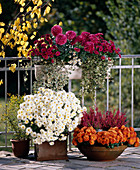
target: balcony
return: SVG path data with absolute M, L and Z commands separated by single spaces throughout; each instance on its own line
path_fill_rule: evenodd
M 136 103 L 135 105 L 135 101 L 136 99 L 138 104 L 140 99 L 139 97 L 137 97 L 140 95 L 135 93 L 139 90 L 139 86 L 137 86 L 140 76 L 139 78 L 140 59 L 140 55 L 123 55 L 122 58 L 118 58 L 111 70 L 116 75 L 114 78 L 110 76 L 107 77 L 106 86 L 106 93 L 104 90 L 103 94 L 105 97 L 104 104 L 106 110 L 112 109 L 112 107 L 121 111 L 125 110 L 126 111 L 130 121 L 129 125 L 135 128 L 135 131 L 139 132 L 140 130 L 140 122 L 138 121 L 139 117 L 139 113 L 138 109 L 140 109 L 140 108 L 135 109 Z M 9 83 L 12 84 L 14 83 L 15 91 L 13 92 L 15 92 L 19 95 L 23 93 L 32 93 L 32 89 L 33 81 L 35 80 L 34 75 L 34 67 L 29 67 L 25 68 L 21 67 L 20 60 L 20 58 L 14 57 L 7 57 L 5 58 L 0 58 L 1 62 L 0 65 L 0 79 L 3 79 L 3 84 L 0 88 L 4 90 L 0 93 L 3 94 L 4 100 L 3 98 L 3 103 L 7 103 L 8 98 L 8 94 L 12 92 L 9 87 Z M 125 102 L 124 97 L 122 98 L 124 91 L 124 87 L 122 87 L 122 83 L 124 85 L 123 79 L 124 74 L 124 70 L 128 70 L 130 74 L 126 74 L 125 78 L 128 80 L 126 84 L 129 84 L 129 101 Z M 9 77 L 10 71 L 7 65 L 13 61 L 17 62 L 17 66 L 14 78 L 16 82 L 11 82 L 11 78 L 9 81 Z M 14 132 L 7 132 L 7 126 L 5 126 L 5 129 L 0 132 L 0 138 L 5 135 L 5 145 L 0 147 L 8 147 L 8 135 L 12 134 Z M 26 72 L 24 71 L 28 72 L 28 87 L 27 91 L 22 89 L 23 76 L 23 72 Z M 97 89 L 95 93 L 95 102 L 98 107 L 98 102 L 101 100 L 99 95 L 97 94 L 102 92 Z M 69 91 L 73 90 L 72 86 L 73 80 L 69 80 L 69 84 L 68 87 Z M 69 138 L 69 148 L 71 151 L 71 135 Z M 115 94 L 111 92 L 114 91 L 118 91 L 114 98 L 111 96 Z M 87 103 L 86 99 L 82 99 L 82 104 Z M 25 58 L 24 60 L 25 63 L 28 62 Z M 117 88 L 114 90 L 115 89 L 112 90 L 112 87 Z M 116 84 L 117 86 L 113 85 Z

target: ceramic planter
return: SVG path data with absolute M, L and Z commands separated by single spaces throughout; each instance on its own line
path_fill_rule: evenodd
M 128 146 L 124 145 L 112 148 L 101 147 L 91 146 L 86 146 L 82 145 L 78 147 L 78 148 L 83 155 L 87 157 L 88 160 L 97 161 L 111 161 L 116 159 L 127 147 Z
M 24 139 L 22 140 L 12 140 L 14 139 L 10 140 L 12 143 L 12 150 L 15 156 L 21 158 L 27 157 L 29 153 L 30 140 L 29 139 L 25 140 Z
M 68 159 L 67 154 L 67 141 L 56 141 L 55 140 L 54 145 L 50 146 L 52 145 L 48 145 L 50 144 L 47 142 L 42 143 L 41 145 L 35 144 L 35 157 L 37 161 L 41 161 L 54 160 L 66 160 Z
M 72 79 L 81 79 L 82 77 L 82 69 L 78 68 L 80 67 L 75 66 L 75 69 L 73 71 L 71 70 L 69 65 L 65 65 L 65 69 L 67 69 L 69 73 L 68 78 L 69 76 L 70 81 Z M 36 80 L 40 80 L 38 79 L 41 78 L 45 80 L 47 79 L 47 75 L 44 75 L 43 70 L 45 70 L 45 66 L 43 65 L 35 65 L 35 76 Z M 63 68 L 62 71 L 64 70 Z

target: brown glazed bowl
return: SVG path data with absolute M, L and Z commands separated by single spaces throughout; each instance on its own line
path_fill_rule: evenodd
M 116 159 L 127 147 L 128 146 L 124 145 L 112 148 L 108 148 L 100 146 L 86 146 L 82 145 L 78 147 L 78 148 L 83 155 L 87 157 L 88 160 L 97 161 L 111 161 Z

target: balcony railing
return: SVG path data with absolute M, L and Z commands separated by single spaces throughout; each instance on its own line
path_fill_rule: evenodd
M 118 58 L 119 62 L 119 64 L 118 65 L 114 65 L 111 69 L 115 69 L 119 70 L 119 109 L 121 112 L 121 103 L 122 89 L 121 85 L 122 77 L 122 69 L 131 69 L 131 126 L 134 127 L 134 69 L 139 69 L 140 67 L 140 65 L 135 65 L 134 62 L 135 59 L 140 58 L 140 55 L 123 55 L 122 58 Z M 7 86 L 8 82 L 8 78 L 7 73 L 10 71 L 8 66 L 8 62 L 11 61 L 15 61 L 17 62 L 17 66 L 16 70 L 17 74 L 17 91 L 19 96 L 21 93 L 21 71 L 25 71 L 26 70 L 30 72 L 29 80 L 27 81 L 30 81 L 30 93 L 32 93 L 32 87 L 34 75 L 34 67 L 31 66 L 26 68 L 20 67 L 20 62 L 21 58 L 15 57 L 6 57 L 4 58 L 0 58 L 1 61 L 3 62 L 4 66 L 0 66 L 0 75 L 3 71 L 4 73 L 4 87 L 5 93 L 5 104 L 7 103 L 7 99 L 8 99 L 7 95 L 8 91 Z M 14 132 L 7 132 L 7 128 L 6 126 L 5 131 L 1 132 L 0 131 L 0 136 L 3 135 L 5 135 L 5 147 L 9 147 L 7 145 L 7 135 L 8 135 Z M 106 101 L 107 105 L 106 107 L 108 111 L 109 107 L 109 79 L 107 79 L 107 98 L 106 96 L 107 103 Z M 131 59 L 131 64 L 129 65 L 122 65 L 122 60 L 126 59 L 127 58 Z M 68 88 L 70 92 L 71 90 L 71 81 L 73 80 L 69 80 Z M 69 138 L 69 149 L 71 149 L 71 135 Z M 140 128 L 135 128 L 135 131 L 140 131 Z M 84 104 L 84 99 L 82 99 L 82 104 Z M 26 58 L 21 60 L 25 60 L 26 62 Z M 96 97 L 96 92 L 95 95 Z

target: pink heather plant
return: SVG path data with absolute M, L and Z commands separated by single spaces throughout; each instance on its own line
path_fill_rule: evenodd
M 122 125 L 126 125 L 128 122 L 127 120 L 126 122 L 126 117 L 125 113 L 120 113 L 119 111 L 115 112 L 115 109 L 113 112 L 109 111 L 105 112 L 107 113 L 101 114 L 102 113 L 98 111 L 98 109 L 97 107 L 94 111 L 90 106 L 90 111 L 88 114 L 85 110 L 83 113 L 83 116 L 81 120 L 81 125 L 79 126 L 91 126 L 96 129 L 108 130 L 108 129 L 112 127 L 116 127 L 116 125 L 119 129 Z

